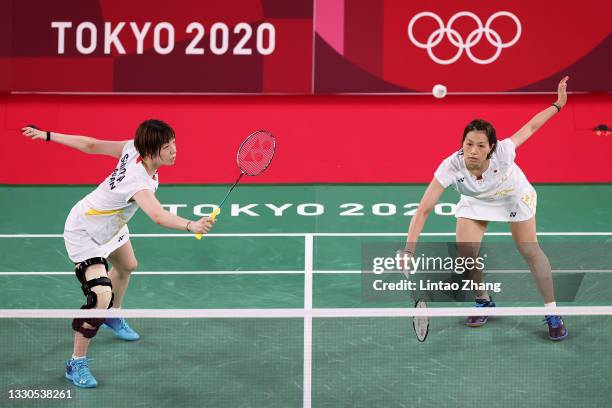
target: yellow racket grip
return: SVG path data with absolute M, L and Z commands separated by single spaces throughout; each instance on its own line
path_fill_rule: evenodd
M 216 218 L 220 213 L 220 208 L 218 207 L 216 207 L 211 214 L 210 217 L 213 220 L 217 219 Z M 197 240 L 201 240 L 203 236 L 203 234 L 196 234 L 195 237 Z

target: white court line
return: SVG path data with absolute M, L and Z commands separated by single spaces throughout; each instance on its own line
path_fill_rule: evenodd
M 132 275 L 209 275 L 268 275 L 297 274 L 301 275 L 305 272 L 297 270 L 277 271 L 272 271 L 258 270 L 254 271 L 240 270 L 235 271 L 138 271 L 132 272 Z M 74 275 L 74 272 L 61 271 L 43 272 L 38 271 L 16 272 L 15 271 L 5 272 L 0 271 L 0 275 Z
M 131 274 L 136 275 L 162 275 L 166 276 L 171 275 L 284 275 L 288 274 L 293 275 L 302 275 L 305 271 L 295 270 L 280 270 L 276 271 L 254 270 L 238 270 L 234 271 L 136 271 Z M 13 271 L 0 271 L 0 276 L 5 275 L 25 276 L 32 275 L 74 275 L 74 272 L 62 271 L 51 271 L 47 272 L 35 271 L 25 271 L 21 272 Z M 364 272 L 360 270 L 311 270 L 311 273 L 316 275 L 351 274 L 360 274 Z M 552 270 L 553 273 L 612 273 L 612 269 L 591 269 L 587 270 L 577 269 L 569 269 L 565 270 Z M 497 273 L 512 274 L 531 273 L 529 269 L 523 270 L 485 270 L 486 274 Z M 448 271 L 428 271 L 424 273 L 445 274 L 450 273 Z M 391 272 L 385 272 L 386 275 Z M 312 277 L 309 282 L 312 283 Z
M 612 273 L 612 269 L 566 269 L 564 270 L 552 270 L 552 273 Z M 314 270 L 313 274 L 360 274 L 366 272 L 359 270 Z M 485 269 L 485 274 L 497 273 L 510 274 L 532 273 L 529 269 L 525 269 L 521 270 L 517 269 L 507 270 L 489 270 Z M 420 274 L 447 274 L 452 271 L 439 270 L 431 271 L 420 271 Z M 388 271 L 383 273 L 387 275 L 391 273 L 404 274 L 401 271 L 393 272 Z M 419 272 L 416 273 L 418 276 Z
M 304 316 L 303 326 L 303 408 L 311 408 L 312 361 L 312 316 Z M 306 235 L 304 246 L 304 310 L 308 311 L 312 310 L 313 302 L 313 270 L 314 248 L 314 239 L 312 235 Z
M 304 237 L 308 235 L 318 237 L 396 237 L 406 237 L 406 232 L 399 232 L 395 233 L 227 233 L 217 234 L 213 233 L 205 235 L 208 237 Z M 537 232 L 537 236 L 612 236 L 612 232 Z M 158 234 L 132 234 L 131 232 L 130 237 L 145 238 L 193 238 L 193 234 L 180 233 Z M 0 238 L 62 238 L 63 234 L 0 234 Z M 419 234 L 422 236 L 455 236 L 455 232 L 425 233 Z M 511 232 L 486 232 L 485 236 L 511 236 Z
M 437 317 L 497 316 L 538 316 L 545 315 L 612 316 L 612 306 L 559 306 L 554 308 L 538 307 L 506 307 L 484 308 L 465 307 L 393 308 L 337 308 L 305 309 L 301 308 L 277 309 L 124 309 L 12 309 L 0 309 L 0 318 L 74 318 L 97 317 L 152 318 L 307 318 L 394 317 L 430 316 Z
M 312 235 L 307 235 L 305 238 L 304 263 L 304 309 L 312 309 L 313 301 L 313 296 L 312 292 L 313 286 L 313 273 L 314 245 L 314 240 Z

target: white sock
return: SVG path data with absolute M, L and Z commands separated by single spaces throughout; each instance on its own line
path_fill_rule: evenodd
M 73 354 L 72 357 L 73 360 L 81 358 L 85 358 L 85 356 L 77 356 Z
M 545 302 L 544 307 L 547 308 L 552 308 L 557 307 L 556 302 L 552 301 L 554 302 L 546 303 Z

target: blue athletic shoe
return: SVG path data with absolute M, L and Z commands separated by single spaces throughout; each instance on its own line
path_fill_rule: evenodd
M 129 326 L 124 318 L 106 318 L 104 325 L 112 329 L 116 336 L 123 340 L 130 341 L 134 341 L 140 338 L 139 334 L 137 333 Z
M 549 332 L 549 339 L 555 341 L 559 341 L 565 339 L 569 333 L 567 329 L 564 325 L 563 320 L 561 316 L 553 315 L 547 315 L 544 320 L 548 324 Z
M 488 316 L 470 316 L 466 318 L 465 324 L 470 327 L 479 327 L 485 324 L 488 320 Z M 479 308 L 486 307 L 496 307 L 495 303 L 492 300 L 476 299 L 475 307 Z
M 96 380 L 91 373 L 88 367 L 88 361 L 86 357 L 82 357 L 75 359 L 71 359 L 66 362 L 66 368 L 65 377 L 75 385 L 82 388 L 95 388 L 98 384 Z

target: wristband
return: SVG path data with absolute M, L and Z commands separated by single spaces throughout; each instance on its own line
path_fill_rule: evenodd
M 192 222 L 193 221 L 188 221 L 187 226 L 186 224 L 186 229 L 188 232 L 192 232 L 191 231 L 189 227 Z
M 558 104 L 554 103 L 552 103 L 552 107 L 553 105 L 557 110 L 557 112 L 560 112 L 561 108 Z
M 51 138 L 51 133 L 50 131 L 46 131 L 46 141 L 49 142 Z

